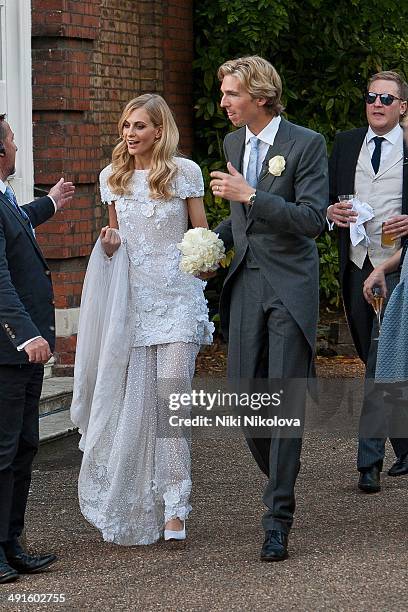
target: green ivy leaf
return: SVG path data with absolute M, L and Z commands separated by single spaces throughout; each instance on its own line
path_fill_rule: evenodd
M 204 83 L 206 88 L 210 91 L 211 91 L 214 80 L 214 76 L 212 72 L 210 71 L 206 71 L 204 74 Z

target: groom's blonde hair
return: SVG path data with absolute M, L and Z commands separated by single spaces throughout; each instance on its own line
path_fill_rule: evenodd
M 236 76 L 248 92 L 255 99 L 266 98 L 265 111 L 272 115 L 278 115 L 285 109 L 281 103 L 282 87 L 281 79 L 277 71 L 271 63 L 259 56 L 248 56 L 226 61 L 218 68 L 218 78 L 221 82 L 226 75 Z

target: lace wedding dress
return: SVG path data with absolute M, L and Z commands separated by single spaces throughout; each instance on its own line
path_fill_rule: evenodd
M 83 458 L 79 479 L 79 502 L 84 516 L 101 531 L 104 539 L 124 545 L 149 544 L 157 540 L 163 532 L 165 522 L 174 516 L 184 520 L 190 512 L 189 498 L 191 489 L 189 439 L 183 436 L 171 435 L 162 428 L 161 418 L 168 413 L 162 406 L 169 391 L 178 393 L 190 390 L 199 345 L 212 343 L 213 324 L 208 322 L 208 310 L 203 293 L 204 283 L 179 269 L 180 252 L 176 248 L 188 226 L 186 198 L 203 196 L 202 172 L 194 162 L 183 158 L 174 158 L 179 169 L 174 182 L 174 196 L 169 200 L 153 200 L 148 197 L 147 171 L 135 170 L 128 195 L 118 196 L 110 192 L 107 182 L 112 166 L 101 171 L 100 182 L 102 202 L 115 202 L 122 245 L 110 260 L 106 257 L 98 240 L 90 258 L 82 297 L 75 371 L 74 395 L 71 410 L 72 421 L 80 427 Z

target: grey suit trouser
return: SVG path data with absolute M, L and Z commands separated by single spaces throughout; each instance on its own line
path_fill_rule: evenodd
M 238 385 L 245 379 L 255 393 L 261 386 L 263 391 L 268 380 L 285 380 L 285 398 L 280 409 L 282 417 L 290 412 L 300 417 L 303 425 L 306 383 L 311 357 L 310 348 L 301 330 L 258 267 L 249 267 L 248 262 L 238 270 L 231 292 L 228 361 L 228 379 Z M 244 432 L 249 447 L 260 468 L 269 478 L 263 497 L 267 510 L 263 518 L 264 530 L 276 529 L 288 533 L 292 524 L 295 507 L 294 485 L 300 468 L 300 458 L 302 442 L 301 431 L 289 434 L 279 430 L 266 428 L 254 435 L 248 427 Z
M 357 470 L 362 471 L 374 465 L 378 465 L 381 470 L 384 457 L 389 415 L 384 404 L 384 391 L 374 383 L 378 345 L 378 328 L 372 307 L 365 300 L 362 291 L 363 283 L 373 269 L 367 257 L 362 270 L 353 263 L 349 261 L 344 284 L 344 290 L 348 305 L 349 324 L 352 328 L 353 336 L 361 348 L 362 355 L 367 355 L 366 359 L 365 386 L 364 397 L 360 420 L 360 431 L 357 461 Z M 397 457 L 408 452 L 408 439 L 400 437 L 389 439 Z M 395 272 L 386 276 L 388 295 L 392 293 L 399 280 L 399 274 Z M 404 431 L 408 430 L 405 426 Z

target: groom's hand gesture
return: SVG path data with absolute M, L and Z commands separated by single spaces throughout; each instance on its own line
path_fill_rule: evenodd
M 236 201 L 248 204 L 250 195 L 254 193 L 255 189 L 250 185 L 246 181 L 242 174 L 238 172 L 230 162 L 227 163 L 228 174 L 220 171 L 213 171 L 211 174 L 212 179 L 210 185 L 214 195 L 232 201 Z

